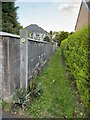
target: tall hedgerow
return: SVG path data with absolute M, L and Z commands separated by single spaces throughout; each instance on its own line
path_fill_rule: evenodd
M 76 83 L 77 88 L 81 96 L 82 101 L 85 106 L 87 109 L 88 110 L 89 110 L 90 94 L 89 95 L 90 89 L 90 82 L 89 65 L 90 52 L 89 49 L 89 42 L 90 38 L 89 40 L 90 27 L 87 27 L 82 30 L 75 33 L 69 37 L 69 38 L 62 42 L 61 46 L 62 54 L 65 60 L 67 68 L 70 73 L 73 77 Z M 89 112 L 90 114 L 90 111 Z

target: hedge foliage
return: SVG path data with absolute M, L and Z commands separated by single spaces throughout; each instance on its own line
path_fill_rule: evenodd
M 89 39 L 90 27 L 88 28 L 84 28 L 83 30 L 76 32 L 72 35 L 67 38 L 69 39 L 65 39 L 61 44 L 61 46 L 62 54 L 65 60 L 67 68 L 70 73 L 73 77 L 76 83 L 77 88 L 81 96 L 82 101 L 86 108 L 90 107 L 89 106 L 89 100 L 90 96 L 89 94 L 90 82 L 89 78 L 90 80 L 89 67 L 89 57 L 90 53 L 89 48 Z

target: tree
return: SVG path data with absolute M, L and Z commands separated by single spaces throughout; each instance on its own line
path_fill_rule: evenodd
M 70 35 L 74 34 L 74 32 L 71 32 Z
M 60 33 L 56 32 L 53 32 L 53 40 L 54 42 L 58 42 L 58 34 Z
M 61 31 L 58 35 L 58 44 L 60 47 L 61 42 L 68 37 L 69 33 L 67 32 Z
M 53 41 L 58 43 L 58 46 L 60 46 L 61 42 L 69 36 L 69 33 L 67 32 L 62 31 L 60 32 L 53 32 Z
M 45 41 L 50 42 L 50 38 L 47 36 L 46 36 L 43 41 Z
M 15 34 L 19 34 L 20 27 L 21 29 L 22 27 L 18 21 L 16 20 L 18 19 L 17 15 L 17 11 L 18 7 L 15 7 L 15 3 L 13 2 L 2 2 L 2 31 L 7 32 L 9 32 Z

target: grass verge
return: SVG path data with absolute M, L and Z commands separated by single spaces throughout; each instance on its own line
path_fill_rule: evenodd
M 79 104 L 77 101 L 77 99 L 76 94 L 71 85 L 71 83 L 66 76 L 65 70 L 61 62 L 61 52 L 59 48 L 54 55 L 48 63 L 47 67 L 44 69 L 40 75 L 36 77 L 36 82 L 42 85 L 43 94 L 42 92 L 41 96 L 34 100 L 34 102 L 29 106 L 28 111 L 29 115 L 33 118 L 66 118 L 81 118 L 85 117 L 84 111 L 80 109 Z

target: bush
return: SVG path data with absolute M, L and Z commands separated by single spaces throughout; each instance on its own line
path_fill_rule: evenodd
M 47 36 L 46 36 L 43 41 L 50 42 L 50 38 Z
M 28 92 L 26 89 L 19 88 L 21 89 L 16 89 L 15 93 L 14 94 L 13 98 L 12 109 L 14 107 L 18 107 L 23 108 L 27 107 L 28 103 L 31 104 L 33 99 L 39 97 L 42 93 L 42 88 L 41 83 L 39 83 L 36 85 L 37 84 L 32 82 L 31 88 Z
M 88 34 L 89 36 L 90 29 L 86 28 L 84 28 L 84 29 L 73 34 L 67 39 L 62 42 L 61 45 L 62 54 L 64 57 L 68 70 L 74 78 L 76 83 L 77 88 L 81 96 L 82 101 L 86 108 L 90 107 L 89 106 L 89 96 L 90 98 L 89 91 L 90 84 L 89 77 L 90 79 L 89 70 L 89 64 L 88 60 L 89 56 L 89 39 Z
M 17 105 L 21 107 L 22 108 L 26 105 L 27 99 L 26 95 L 27 97 L 27 91 L 24 89 L 16 89 L 13 99 L 14 101 L 14 105 Z

